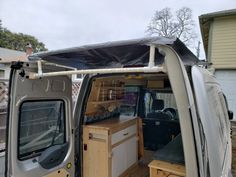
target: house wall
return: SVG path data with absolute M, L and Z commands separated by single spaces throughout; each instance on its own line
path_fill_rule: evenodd
M 228 104 L 230 110 L 234 112 L 234 118 L 236 121 L 236 94 L 235 90 L 236 84 L 236 70 L 222 69 L 219 69 L 215 71 L 215 75 L 219 83 L 220 83 L 224 93 L 226 95 Z
M 5 72 L 4 79 L 8 80 L 10 76 L 11 67 L 10 69 L 11 65 L 12 64 L 6 64 L 5 68 Z
M 209 43 L 210 50 L 207 52 L 209 52 L 208 56 L 215 69 L 236 69 L 236 15 L 228 17 L 221 17 L 215 18 L 212 22 Z

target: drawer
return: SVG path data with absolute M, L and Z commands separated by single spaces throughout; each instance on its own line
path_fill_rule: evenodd
M 137 133 L 137 125 L 135 125 L 137 124 L 133 125 L 124 129 L 113 134 L 112 133 L 111 140 L 111 144 L 113 145 L 125 139 L 126 138 L 131 136 Z

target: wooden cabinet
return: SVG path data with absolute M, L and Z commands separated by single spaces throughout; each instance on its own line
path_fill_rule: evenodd
M 138 141 L 137 132 L 137 119 L 135 118 L 119 117 L 121 118 L 114 118 L 107 120 L 84 126 L 83 131 L 83 177 L 119 177 L 127 173 L 127 171 L 136 165 L 138 160 L 138 150 L 137 139 Z

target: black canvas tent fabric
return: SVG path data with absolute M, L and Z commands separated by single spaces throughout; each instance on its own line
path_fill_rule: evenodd
M 179 134 L 170 142 L 162 148 L 160 150 L 156 151 L 153 157 L 153 159 L 158 160 L 164 161 L 168 162 L 173 163 L 184 165 L 185 164 L 184 159 L 184 153 L 183 149 L 182 138 L 181 134 Z
M 155 45 L 162 44 L 171 46 L 178 54 L 186 66 L 187 65 L 193 65 L 198 62 L 198 58 L 177 38 L 151 37 L 147 38 L 113 42 L 91 45 L 87 45 L 79 47 L 65 49 L 61 50 L 37 53 L 29 57 L 29 60 L 34 60 L 41 59 L 50 62 L 71 67 L 80 69 L 111 68 L 119 68 L 131 66 L 146 66 L 148 65 L 150 45 L 154 44 Z M 163 63 L 164 57 L 156 49 L 155 62 L 156 65 Z

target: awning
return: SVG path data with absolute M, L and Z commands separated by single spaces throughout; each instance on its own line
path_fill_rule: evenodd
M 150 45 L 154 44 L 155 45 L 162 44 L 171 46 L 178 54 L 182 60 L 185 65 L 194 65 L 199 61 L 197 57 L 177 38 L 151 37 L 150 38 L 146 38 L 131 40 L 111 42 L 104 43 L 100 44 L 90 45 L 59 50 L 37 53 L 29 57 L 29 60 L 36 60 L 41 59 L 49 62 L 67 66 L 70 67 L 81 69 L 118 68 L 122 67 L 135 66 L 148 66 Z M 162 64 L 165 58 L 156 49 L 155 62 L 156 65 Z

